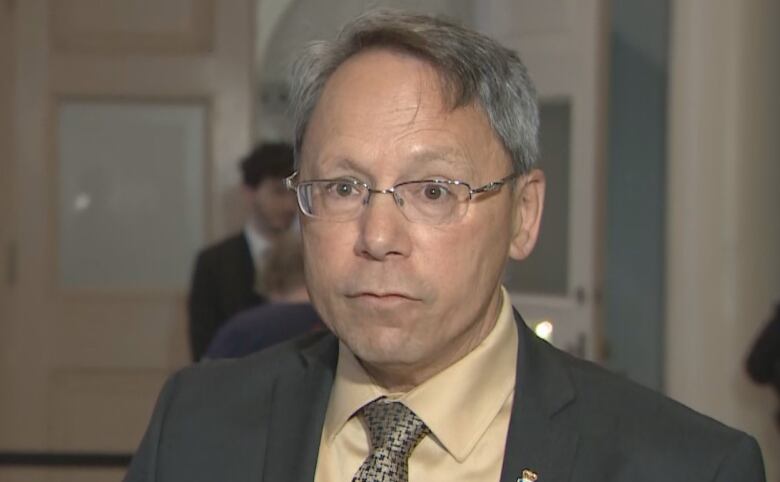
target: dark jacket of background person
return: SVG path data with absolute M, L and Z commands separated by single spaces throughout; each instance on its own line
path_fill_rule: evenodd
M 269 246 L 279 237 L 287 233 L 297 214 L 297 206 L 294 195 L 285 188 L 283 179 L 291 173 L 293 168 L 293 148 L 287 143 L 264 143 L 258 145 L 241 160 L 242 183 L 241 190 L 249 212 L 249 217 L 242 231 L 202 251 L 197 257 L 188 300 L 189 316 L 189 333 L 192 356 L 195 361 L 200 359 L 220 326 L 236 313 L 265 302 L 267 297 L 258 294 L 257 286 L 262 280 L 262 266 L 259 277 L 257 266 L 265 254 L 265 247 L 258 245 L 258 239 Z
M 323 326 L 321 320 L 309 301 L 309 296 L 305 285 L 303 251 L 300 237 L 294 233 L 288 233 L 277 238 L 264 255 L 262 279 L 257 280 L 257 288 L 267 295 L 269 303 L 237 314 L 220 327 L 204 358 L 235 358 L 244 356 L 269 346 Z
M 747 370 L 750 376 L 756 383 L 772 385 L 780 397 L 780 302 L 776 307 L 773 318 L 766 325 L 756 340 L 750 352 L 747 362 Z M 778 411 L 777 418 L 778 429 L 780 429 L 780 411 Z
M 320 318 L 310 303 L 271 303 L 250 309 L 236 315 L 220 328 L 205 354 L 204 358 L 213 359 L 242 357 L 281 342 L 324 327 Z
M 188 302 L 190 321 L 190 341 L 193 358 L 198 361 L 203 355 L 220 325 L 234 315 L 251 307 L 264 303 L 267 299 L 255 291 L 255 268 L 244 233 L 239 233 L 201 252 L 197 257 Z

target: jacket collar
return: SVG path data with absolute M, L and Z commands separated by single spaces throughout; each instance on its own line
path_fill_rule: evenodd
M 501 482 L 514 482 L 522 480 L 523 470 L 529 470 L 539 475 L 539 479 L 548 482 L 561 482 L 569 480 L 579 435 L 563 423 L 559 416 L 575 399 L 575 389 L 568 369 L 563 362 L 562 355 L 554 348 L 536 336 L 526 325 L 519 314 L 515 312 L 519 338 L 517 364 L 517 376 L 511 421 L 507 438 Z
M 335 373 L 338 351 L 338 342 L 335 336 L 328 333 L 300 352 L 299 365 L 286 372 L 276 380 L 273 390 L 266 446 L 266 453 L 262 480 L 293 482 L 310 482 L 314 479 L 323 424 Z
M 518 330 L 518 349 L 515 393 L 500 482 L 518 482 L 524 470 L 534 471 L 544 482 L 563 482 L 569 480 L 578 440 L 577 433 L 565 425 L 559 416 L 575 400 L 576 394 L 570 373 L 558 351 L 536 336 L 525 324 L 519 314 L 514 312 Z M 322 429 L 335 373 L 338 356 L 338 341 L 334 335 L 327 334 L 300 352 L 300 368 L 286 373 L 276 381 L 273 391 L 263 480 L 283 480 L 293 482 L 308 482 L 314 480 Z

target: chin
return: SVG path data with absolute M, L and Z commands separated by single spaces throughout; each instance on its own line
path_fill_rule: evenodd
M 362 337 L 351 340 L 347 339 L 345 342 L 356 356 L 362 361 L 370 364 L 379 366 L 384 365 L 406 365 L 413 364 L 417 358 L 415 355 L 416 350 L 406 340 L 399 337 L 375 336 L 369 337 Z

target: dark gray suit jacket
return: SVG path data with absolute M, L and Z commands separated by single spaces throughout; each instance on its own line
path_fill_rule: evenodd
M 189 332 L 192 355 L 194 360 L 200 360 L 217 331 L 229 318 L 242 311 L 266 302 L 265 298 L 255 292 L 255 268 L 247 238 L 244 233 L 240 232 L 200 252 L 196 259 L 188 298 Z
M 537 472 L 540 482 L 652 482 L 760 482 L 766 480 L 760 452 L 754 439 L 693 411 L 669 399 L 608 372 L 591 363 L 576 359 L 537 338 L 517 315 L 519 334 L 516 390 L 500 482 L 516 482 L 525 468 Z M 125 480 L 131 482 L 302 482 L 314 479 L 321 431 L 337 364 L 338 340 L 330 333 L 320 333 L 277 346 L 244 359 L 206 363 L 187 368 L 170 379 L 163 390 L 148 429 Z

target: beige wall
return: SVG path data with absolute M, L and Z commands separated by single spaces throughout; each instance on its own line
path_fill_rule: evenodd
M 771 418 L 778 403 L 770 389 L 756 387 L 748 380 L 743 366 L 747 350 L 780 296 L 780 101 L 777 88 L 780 83 L 780 36 L 776 25 L 780 18 L 780 4 L 774 0 L 678 0 L 673 3 L 672 17 L 668 186 L 667 331 L 666 381 L 668 394 L 701 411 L 755 435 L 761 443 L 770 481 L 780 480 L 780 440 Z

